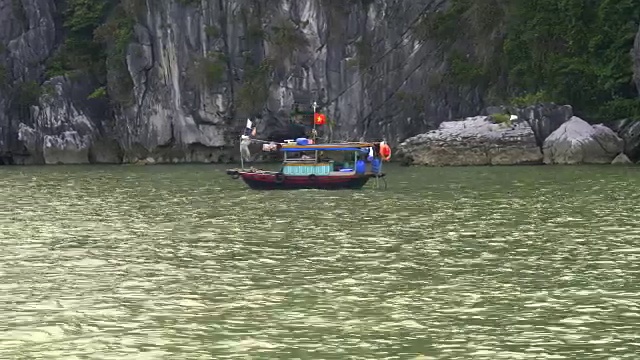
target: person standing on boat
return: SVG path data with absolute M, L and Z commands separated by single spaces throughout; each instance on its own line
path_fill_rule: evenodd
M 250 143 L 251 145 L 251 136 L 255 137 L 257 129 L 251 120 L 247 118 L 247 122 L 244 131 L 243 135 L 241 137 L 240 148 L 241 156 L 244 161 L 251 162 L 251 154 L 249 148 Z

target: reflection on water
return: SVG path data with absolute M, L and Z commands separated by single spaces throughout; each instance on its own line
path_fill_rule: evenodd
M 639 243 L 638 170 L 631 167 L 391 168 L 388 190 L 262 192 L 252 191 L 225 176 L 223 167 L 200 166 L 0 168 L 0 358 L 176 359 L 274 358 L 393 359 L 568 359 L 635 358 L 640 351 Z

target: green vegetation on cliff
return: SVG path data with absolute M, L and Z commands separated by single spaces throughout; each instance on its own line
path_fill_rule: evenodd
M 105 50 L 101 43 L 95 42 L 93 33 L 104 21 L 108 12 L 107 0 L 69 0 L 63 13 L 66 36 L 63 43 L 53 57 L 49 59 L 47 66 L 47 76 L 51 77 L 59 75 L 64 75 L 75 70 L 85 70 L 96 76 L 102 76 L 105 72 Z
M 630 54 L 640 21 L 640 0 L 488 0 L 480 2 L 471 0 L 452 0 L 452 5 L 447 11 L 426 15 L 416 29 L 418 35 L 449 44 L 450 75 L 453 80 L 464 84 L 485 86 L 496 102 L 508 102 L 521 105 L 533 102 L 550 101 L 572 104 L 577 113 L 593 121 L 604 121 L 627 117 L 640 117 L 640 100 L 632 79 L 632 59 Z M 462 37 L 475 44 L 474 54 L 462 56 L 455 44 Z
M 53 57 L 49 59 L 47 66 L 47 76 L 65 75 L 78 70 L 84 71 L 97 78 L 99 82 L 105 84 L 108 71 L 112 73 L 119 80 L 117 85 L 126 89 L 131 86 L 125 66 L 125 58 L 126 48 L 132 36 L 135 12 L 140 10 L 141 2 L 137 0 L 67 0 L 63 15 L 66 34 L 65 40 Z M 119 95 L 124 91 L 118 91 Z
M 238 107 L 242 112 L 250 114 L 259 112 L 263 105 L 268 100 L 269 92 L 269 75 L 272 71 L 274 66 L 273 61 L 265 59 L 261 63 L 257 64 L 247 63 L 246 69 L 246 73 L 244 77 L 244 83 L 240 88 L 237 95 L 237 99 Z
M 640 116 L 640 101 L 633 80 L 632 59 L 630 54 L 640 19 L 640 2 L 636 0 L 547 0 L 529 1 L 519 0 L 514 7 L 504 48 L 508 64 L 508 74 L 512 85 L 532 93 L 541 93 L 551 100 L 572 104 L 578 111 L 593 115 L 595 120 L 612 120 L 616 118 L 631 116 Z

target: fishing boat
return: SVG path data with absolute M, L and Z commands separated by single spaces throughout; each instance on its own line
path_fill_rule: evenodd
M 240 142 L 241 168 L 227 169 L 227 174 L 236 179 L 241 178 L 252 189 L 265 190 L 322 189 L 329 190 L 352 189 L 362 189 L 371 179 L 375 179 L 376 188 L 381 178 L 386 188 L 385 175 L 382 171 L 382 161 L 389 161 L 391 154 L 391 149 L 384 141 L 378 142 L 349 142 L 317 144 L 317 127 L 326 124 L 326 115 L 317 112 L 317 104 L 313 102 L 313 127 L 310 138 L 304 137 L 287 140 L 281 143 L 272 142 L 255 139 L 256 129 L 252 121 L 248 119 Z M 263 151 L 272 152 L 276 151 L 285 154 L 280 171 L 271 171 L 244 167 L 244 157 L 249 158 L 249 151 L 248 144 L 253 142 L 263 142 Z M 336 160 L 332 155 L 343 154 L 342 161 Z
M 241 178 L 251 189 L 264 190 L 325 189 L 323 190 L 362 189 L 370 179 L 375 179 L 377 187 L 380 179 L 384 179 L 385 175 L 382 171 L 382 159 L 387 160 L 390 155 L 390 150 L 384 142 L 356 142 L 317 144 L 305 138 L 300 138 L 293 142 L 275 144 L 278 150 L 284 153 L 284 158 L 280 171 L 270 171 L 251 168 L 229 169 L 226 173 L 235 179 Z M 341 162 L 331 158 L 330 153 L 344 153 L 349 160 Z

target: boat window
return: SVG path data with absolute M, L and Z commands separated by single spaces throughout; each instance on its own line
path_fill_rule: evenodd
M 315 161 L 316 159 L 315 155 L 315 151 L 302 151 L 300 152 L 291 152 L 287 154 L 286 162 L 287 161 Z

